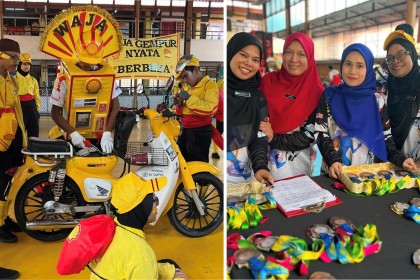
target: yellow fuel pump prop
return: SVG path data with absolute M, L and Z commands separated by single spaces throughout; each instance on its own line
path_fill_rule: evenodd
M 88 139 L 100 138 L 106 127 L 107 117 L 109 112 L 115 77 L 114 71 L 103 58 L 119 53 L 122 49 L 122 36 L 117 21 L 105 10 L 96 6 L 86 5 L 82 6 L 74 6 L 58 14 L 47 26 L 40 42 L 40 51 L 60 59 L 60 72 L 57 76 L 55 88 L 64 80 L 67 92 L 63 108 L 63 115 L 74 128 L 83 136 Z M 85 71 L 78 66 L 78 62 L 90 64 L 93 68 L 89 71 Z

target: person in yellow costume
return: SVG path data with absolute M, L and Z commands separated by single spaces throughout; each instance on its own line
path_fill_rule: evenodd
M 8 227 L 4 225 L 4 221 L 7 215 L 7 206 L 5 192 L 8 184 L 12 177 L 5 173 L 9 168 L 22 165 L 23 161 L 23 156 L 21 152 L 23 146 L 26 146 L 26 135 L 21 106 L 17 94 L 17 88 L 15 80 L 10 76 L 9 72 L 13 72 L 17 70 L 17 66 L 20 58 L 20 46 L 16 41 L 9 39 L 0 39 L 0 242 L 11 243 L 17 241 L 17 237 L 11 231 Z
M 93 270 L 89 279 L 188 279 L 185 274 L 173 260 L 164 260 L 158 261 L 153 250 L 145 239 L 144 226 L 148 223 L 152 223 L 156 220 L 157 214 L 158 199 L 154 194 L 153 184 L 143 185 L 139 176 L 131 172 L 119 180 L 113 188 L 111 203 L 116 207 L 118 214 L 115 220 L 117 225 L 113 239 L 106 251 L 100 260 L 91 262 L 89 266 Z
M 211 80 L 209 76 L 204 76 L 199 68 L 199 61 L 196 57 L 189 55 L 184 55 L 177 64 L 183 66 L 176 69 L 177 79 L 183 83 L 187 83 L 189 87 L 189 91 L 181 90 L 175 99 L 175 103 L 182 107 L 183 118 L 182 119 L 183 131 L 178 140 L 178 144 L 182 154 L 187 161 L 198 161 L 209 162 L 209 153 L 213 131 L 211 122 L 213 116 L 216 112 L 218 107 L 218 102 L 219 96 L 218 87 L 215 81 Z
M 85 148 L 87 144 L 90 140 L 94 140 L 94 138 L 87 140 L 76 130 L 62 114 L 67 94 L 68 94 L 64 76 L 57 76 L 51 96 L 52 109 L 51 110 L 51 116 L 55 123 L 70 136 L 71 141 L 73 145 L 79 148 Z M 95 71 L 99 71 L 104 66 L 102 65 L 103 45 L 100 36 L 96 36 L 94 41 L 91 37 L 91 31 L 83 33 L 85 44 L 80 43 L 76 45 L 76 51 L 78 60 L 75 65 L 87 74 L 87 75 L 95 76 Z M 113 140 L 111 132 L 114 130 L 116 116 L 120 108 L 118 97 L 122 92 L 115 82 L 114 82 L 109 112 L 107 118 L 105 130 L 102 134 L 100 144 L 103 152 L 108 154 L 112 152 L 113 148 Z
M 18 93 L 23 113 L 24 124 L 27 131 L 27 137 L 39 137 L 39 114 L 40 104 L 39 85 L 37 80 L 32 76 L 30 74 L 31 63 L 32 63 L 30 54 L 26 53 L 22 53 L 20 56 L 20 61 L 18 67 L 16 76 L 16 80 L 18 88 Z

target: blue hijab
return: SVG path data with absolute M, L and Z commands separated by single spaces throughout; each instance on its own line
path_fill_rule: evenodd
M 365 145 L 381 160 L 387 162 L 387 156 L 382 124 L 377 102 L 375 95 L 376 91 L 376 76 L 373 68 L 374 58 L 372 52 L 363 44 L 356 43 L 349 46 L 343 51 L 340 66 L 340 72 L 342 73 L 343 64 L 348 54 L 353 51 L 357 51 L 364 57 L 366 64 L 366 77 L 362 84 L 358 86 L 350 86 L 345 83 L 340 84 L 339 86 L 329 87 L 325 90 L 325 96 L 333 118 L 339 127 L 351 137 L 355 137 Z

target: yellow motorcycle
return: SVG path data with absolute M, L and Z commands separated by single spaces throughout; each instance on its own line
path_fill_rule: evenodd
M 136 121 L 136 114 L 131 111 L 120 111 L 117 117 L 114 141 L 115 155 L 105 155 L 95 148 L 84 149 L 75 154 L 72 146 L 66 141 L 35 138 L 30 138 L 28 148 L 23 150 L 25 162 L 16 172 L 7 190 L 9 216 L 15 219 L 23 231 L 34 238 L 43 241 L 55 241 L 66 238 L 71 230 L 81 219 L 98 214 L 113 214 L 111 203 L 112 187 L 119 178 L 113 177 L 111 173 L 117 163 L 119 157 L 125 161 L 123 173 L 132 166 L 140 166 L 135 172 L 144 180 L 142 184 L 158 184 L 167 186 L 156 193 L 159 199 L 157 222 L 161 216 L 167 213 L 171 223 L 178 232 L 191 237 L 199 237 L 209 234 L 219 227 L 223 219 L 223 184 L 217 176 L 220 172 L 216 167 L 204 162 L 186 162 L 176 143 L 176 139 L 180 134 L 180 125 L 170 110 L 158 111 L 146 108 L 137 112 L 149 120 L 151 129 L 147 134 L 147 141 L 132 143 L 127 140 Z M 173 77 L 167 81 L 166 90 L 168 94 L 173 85 Z

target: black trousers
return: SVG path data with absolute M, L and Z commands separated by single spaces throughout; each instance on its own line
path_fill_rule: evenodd
M 183 128 L 182 134 L 178 137 L 178 145 L 180 149 L 182 154 L 187 162 L 190 161 L 198 161 L 209 162 L 209 152 L 211 143 L 212 129 L 210 124 L 205 126 L 196 128 Z
M 22 132 L 19 125 L 16 132 L 15 138 L 12 142 L 8 150 L 4 152 L 0 152 L 0 200 L 5 200 L 5 193 L 8 182 L 11 180 L 11 176 L 6 175 L 6 171 L 11 167 L 20 166 L 23 164 L 23 155 L 21 152 L 23 139 Z
M 223 122 L 222 122 L 218 120 L 216 120 L 216 129 L 220 132 L 218 133 L 223 134 L 224 130 Z
M 28 101 L 20 101 L 23 113 L 23 118 L 26 131 L 27 129 L 27 134 L 28 138 L 32 136 L 35 137 L 39 137 L 39 114 L 37 109 L 35 100 L 32 100 Z

